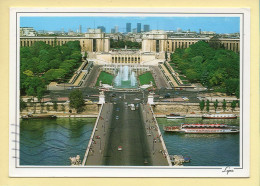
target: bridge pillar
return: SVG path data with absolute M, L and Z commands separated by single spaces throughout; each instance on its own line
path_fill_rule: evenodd
M 147 103 L 151 105 L 154 105 L 154 98 L 153 94 L 149 94 L 148 96 L 148 100 Z
M 98 104 L 104 104 L 105 102 L 105 96 L 103 90 L 101 93 L 100 91 L 99 100 Z

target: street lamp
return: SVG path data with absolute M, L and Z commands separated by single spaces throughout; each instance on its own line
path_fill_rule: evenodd
M 153 156 L 154 154 L 154 138 L 153 140 Z
M 100 137 L 100 139 L 100 154 L 101 152 L 101 143 L 102 141 Z

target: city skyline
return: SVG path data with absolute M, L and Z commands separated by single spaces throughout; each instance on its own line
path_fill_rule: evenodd
M 126 31 L 126 23 L 132 23 L 132 29 L 137 28 L 137 23 L 141 23 L 141 27 L 143 31 L 143 25 L 150 25 L 150 30 L 176 30 L 181 29 L 185 31 L 188 30 L 198 32 L 201 28 L 201 31 L 211 31 L 215 32 L 219 34 L 224 33 L 239 33 L 240 27 L 240 17 L 20 17 L 20 27 L 33 27 L 37 31 L 41 30 L 52 31 L 61 31 L 63 28 L 66 33 L 69 30 L 77 31 L 80 24 L 82 27 L 82 33 L 86 32 L 88 28 L 96 28 L 99 26 L 104 26 L 107 32 L 114 28 L 118 25 L 118 31 L 125 33 Z

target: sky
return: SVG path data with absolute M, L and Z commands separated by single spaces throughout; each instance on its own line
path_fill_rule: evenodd
M 213 31 L 217 33 L 235 33 L 239 32 L 240 26 L 240 17 L 45 17 L 20 17 L 20 27 L 33 27 L 36 31 L 40 30 L 51 31 L 61 31 L 63 27 L 64 31 L 70 30 L 77 31 L 80 24 L 82 27 L 82 32 L 86 32 L 88 28 L 97 28 L 97 26 L 102 26 L 106 27 L 106 32 L 110 33 L 112 27 L 119 26 L 119 32 L 126 32 L 126 23 L 131 23 L 131 29 L 136 28 L 137 23 L 142 23 L 142 31 L 143 29 L 143 25 L 146 24 L 150 25 L 150 30 L 176 30 L 180 28 L 185 31 L 187 30 L 199 32 L 199 28 L 202 31 Z

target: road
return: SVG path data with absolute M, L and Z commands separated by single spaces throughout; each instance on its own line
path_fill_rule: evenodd
M 150 69 L 151 69 L 151 73 L 152 73 L 155 80 L 155 81 L 157 88 L 171 88 L 171 87 L 165 78 L 158 66 L 151 66 Z
M 98 65 L 94 65 L 94 66 L 86 80 L 83 84 L 82 87 L 94 87 L 95 85 L 96 79 L 97 79 L 100 66 Z
M 108 132 L 105 148 L 103 161 L 102 165 L 111 165 L 115 166 L 116 165 L 121 166 L 119 165 L 125 166 L 129 165 L 134 166 L 141 166 L 152 165 L 151 158 L 151 154 L 147 143 L 147 139 L 145 130 L 144 125 L 141 118 L 141 114 L 139 110 L 131 111 L 129 107 L 123 101 L 119 100 L 114 105 L 112 113 L 112 121 L 107 132 Z M 122 151 L 118 151 L 118 146 L 122 146 Z

